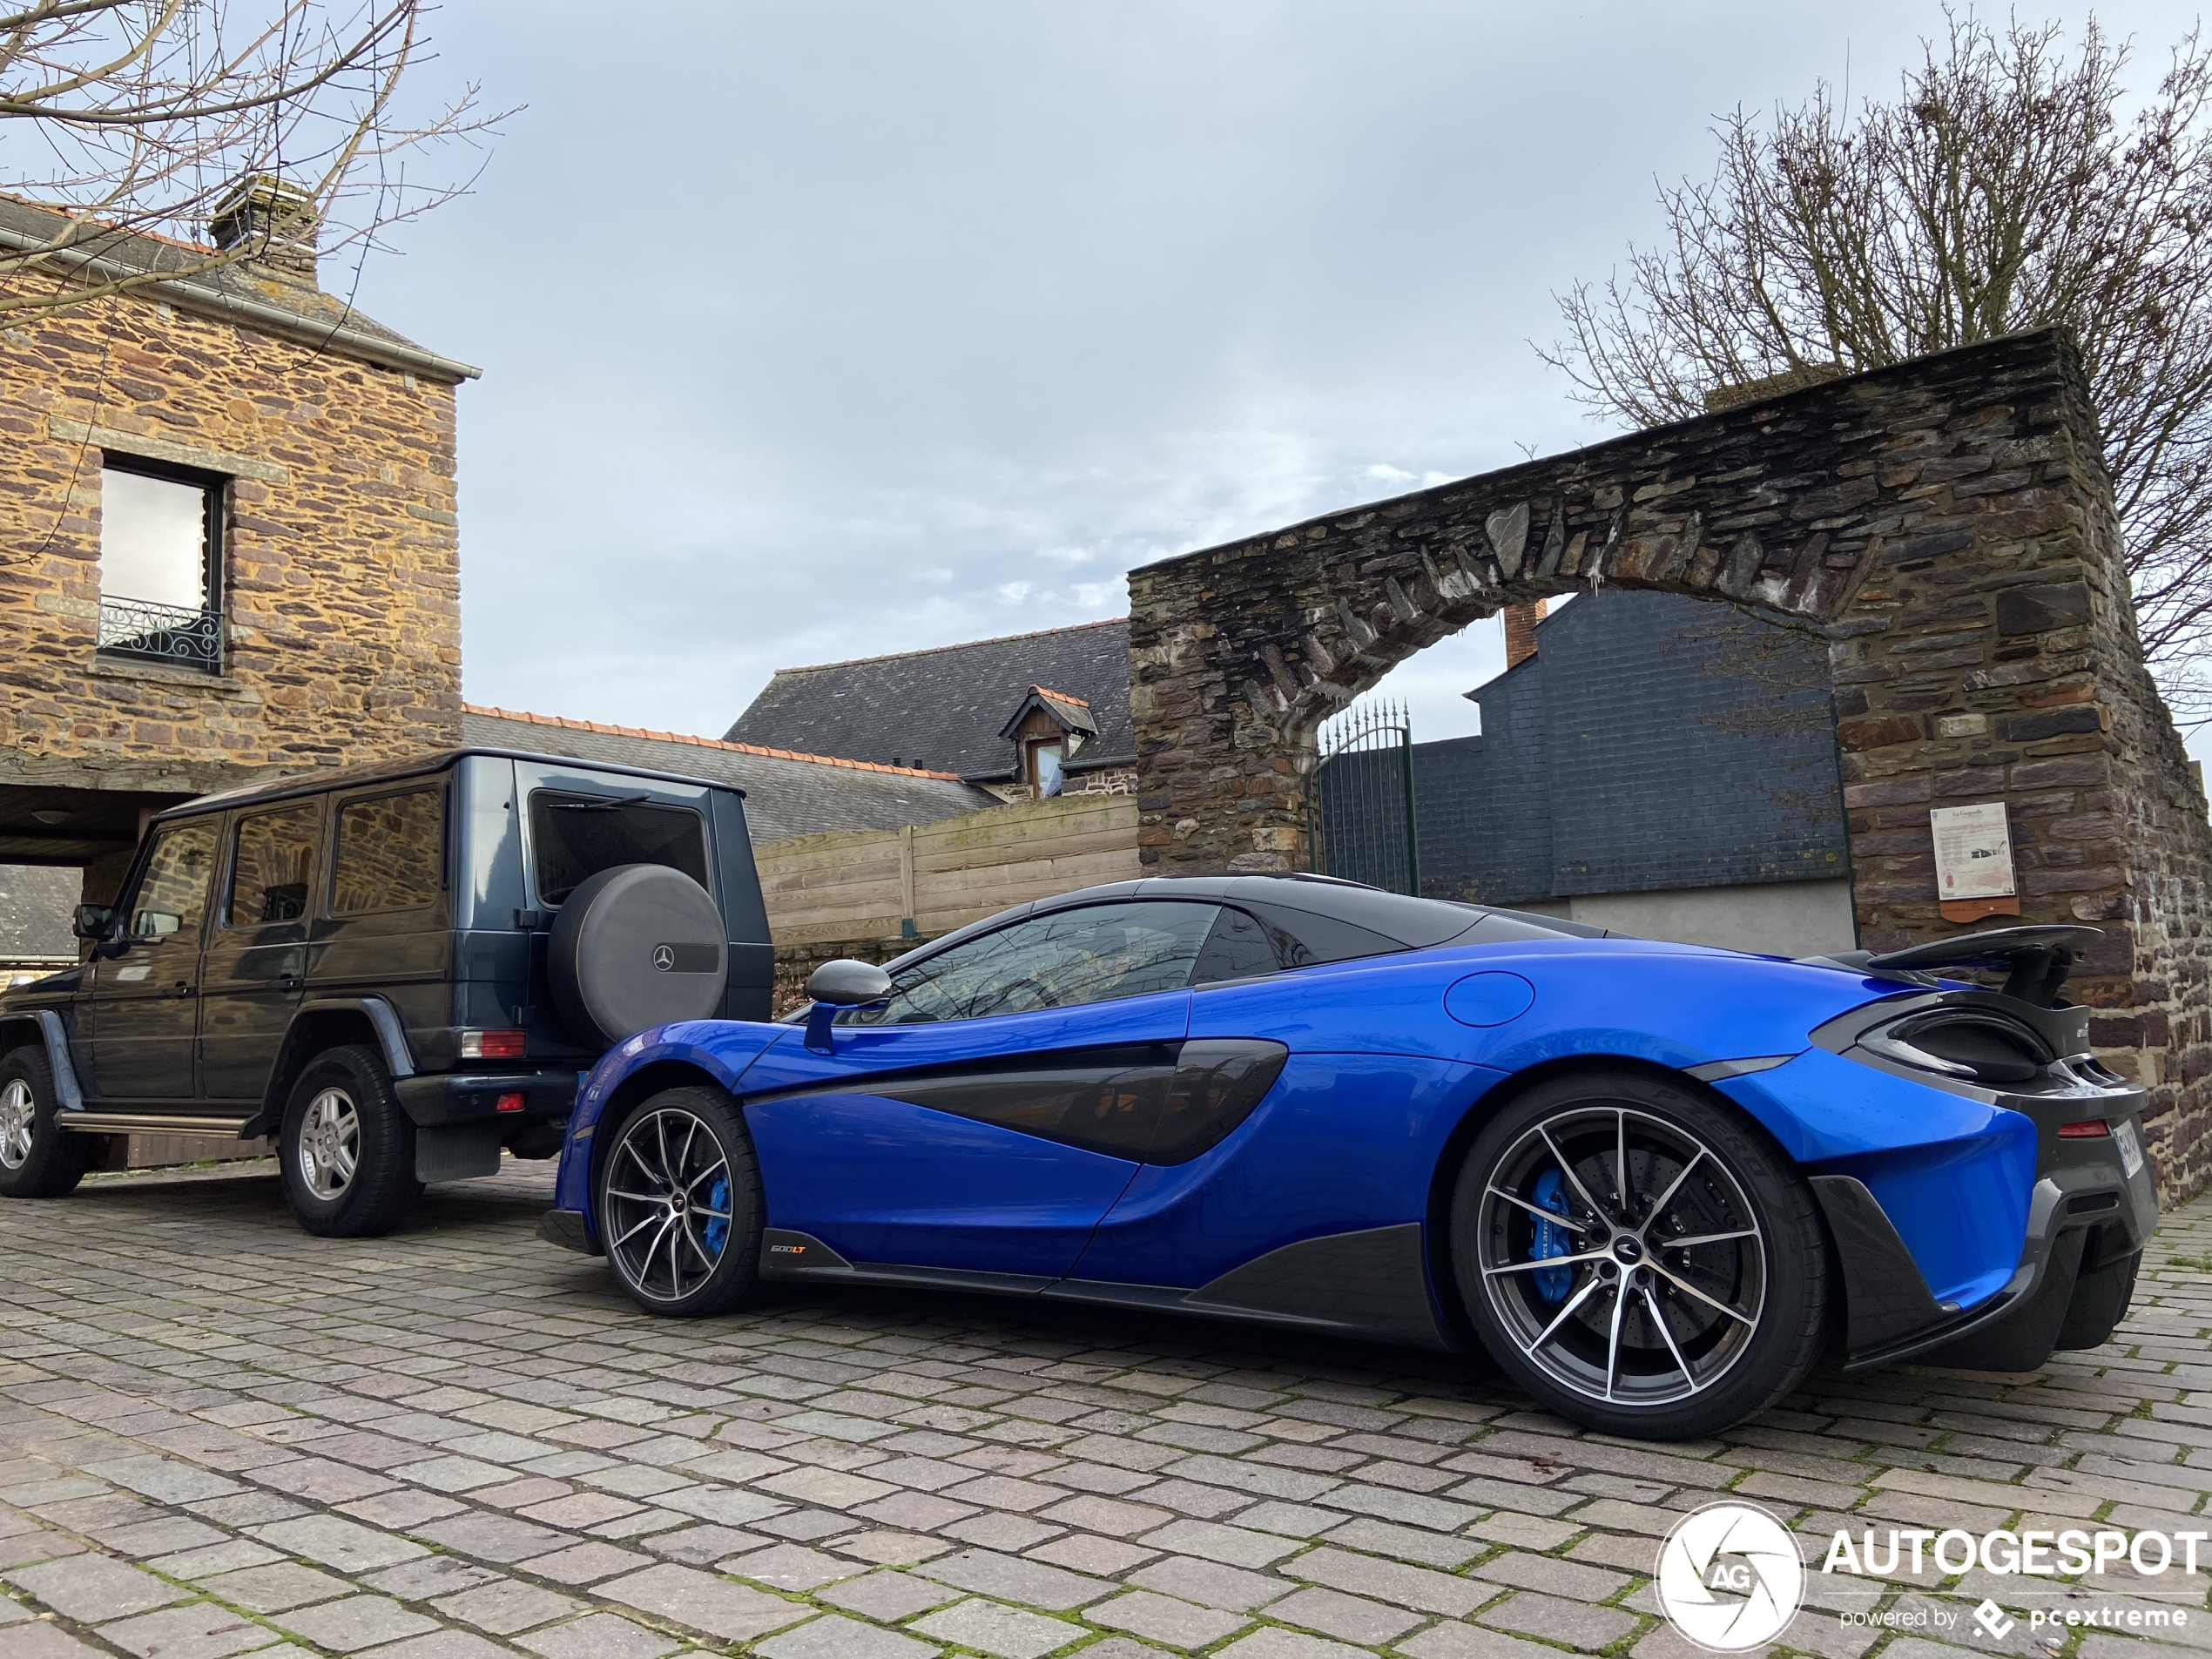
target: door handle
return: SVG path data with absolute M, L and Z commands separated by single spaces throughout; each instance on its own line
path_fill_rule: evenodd
M 294 973 L 278 975 L 273 982 L 275 989 L 285 992 L 296 991 L 304 988 L 304 977 Z
M 194 995 L 193 988 L 189 983 L 179 981 L 167 989 L 163 995 L 172 998 L 187 998 Z

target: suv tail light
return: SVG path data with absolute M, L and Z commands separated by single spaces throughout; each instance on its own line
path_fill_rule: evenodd
M 2088 1138 L 2107 1136 L 2111 1133 L 2107 1119 L 2096 1118 L 2069 1123 L 2060 1126 L 2056 1134 L 2062 1138 Z
M 525 1054 L 525 1033 L 518 1029 L 464 1030 L 460 1033 L 460 1055 L 466 1059 L 521 1059 Z

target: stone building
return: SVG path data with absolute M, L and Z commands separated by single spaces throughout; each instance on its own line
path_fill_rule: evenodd
M 217 224 L 231 246 L 258 234 L 267 253 L 208 273 L 159 278 L 193 256 L 182 244 L 116 232 L 82 243 L 44 280 L 96 283 L 152 276 L 148 284 L 0 332 L 0 542 L 9 551 L 0 583 L 0 864 L 84 868 L 87 895 L 109 898 L 149 813 L 169 804 L 260 778 L 453 745 L 461 735 L 455 391 L 475 369 L 407 341 L 317 287 L 311 242 L 266 236 L 266 217 L 284 206 L 281 187 L 257 179 L 240 187 Z M 63 222 L 45 208 L 0 199 L 0 246 L 40 246 Z

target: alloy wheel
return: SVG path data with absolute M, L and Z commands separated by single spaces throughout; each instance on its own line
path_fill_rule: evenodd
M 1478 1211 L 1476 1252 L 1487 1303 L 1527 1359 L 1574 1393 L 1613 1406 L 1654 1406 L 1681 1401 L 1711 1387 L 1739 1360 L 1760 1326 L 1767 1282 L 1765 1242 L 1744 1187 L 1712 1147 L 1670 1120 L 1629 1107 L 1582 1102 L 1545 1117 L 1511 1144 L 1493 1166 Z
M 719 1143 L 706 1123 L 687 1109 L 670 1106 L 641 1112 L 625 1123 L 608 1162 L 602 1229 L 610 1253 L 629 1287 L 648 1300 L 676 1302 L 698 1291 L 718 1267 L 728 1239 L 732 1217 L 730 1170 Z
M 359 1163 L 361 1147 L 361 1122 L 354 1103 L 345 1090 L 333 1086 L 318 1091 L 307 1103 L 300 1133 L 296 1156 L 298 1172 L 308 1192 L 327 1202 L 339 1198 L 349 1189 Z
M 23 1168 L 31 1155 L 35 1130 L 36 1099 L 29 1084 L 21 1078 L 12 1079 L 0 1091 L 0 1165 L 12 1170 Z

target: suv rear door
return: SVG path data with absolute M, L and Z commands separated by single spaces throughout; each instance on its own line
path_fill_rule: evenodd
M 517 759 L 514 763 L 517 814 L 523 825 L 529 901 L 544 927 L 575 887 L 601 869 L 634 863 L 659 863 L 681 871 L 698 882 L 720 906 L 724 902 L 711 826 L 714 790 L 667 779 L 596 772 L 577 766 Z M 533 941 L 530 969 L 532 1001 L 529 1022 L 533 1039 L 577 1042 L 576 1037 L 560 1031 L 550 1001 L 543 936 Z
M 201 1094 L 211 1102 L 260 1103 L 276 1055 L 303 994 L 307 968 L 309 920 L 321 873 L 325 802 L 313 796 L 239 812 L 228 836 L 204 960 L 200 1000 Z
M 395 1007 L 405 1028 L 418 1032 L 446 1025 L 451 1021 L 454 927 L 448 859 L 449 775 L 368 786 L 334 795 L 331 803 L 330 870 L 314 934 L 315 948 L 308 982 L 314 995 L 350 994 L 381 996 Z

